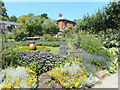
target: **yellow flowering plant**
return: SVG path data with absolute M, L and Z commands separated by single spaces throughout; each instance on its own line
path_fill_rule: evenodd
M 76 63 L 73 61 L 71 65 L 70 65 L 66 63 L 63 68 L 61 65 L 58 69 L 58 67 L 56 68 L 55 68 L 49 72 L 49 75 L 55 79 L 56 81 L 60 82 L 60 83 L 63 87 L 70 88 L 75 88 L 82 87 L 82 85 L 87 83 L 88 79 L 89 78 L 85 75 L 84 71 L 86 71 L 82 68 L 81 68 L 80 64 Z
M 0 80 L 0 89 L 7 88 L 36 88 L 37 86 L 37 81 L 35 72 L 34 72 L 28 68 L 26 68 L 18 66 L 17 68 L 11 67 L 5 69 L 1 71 L 0 72 L 0 77 L 1 75 Z

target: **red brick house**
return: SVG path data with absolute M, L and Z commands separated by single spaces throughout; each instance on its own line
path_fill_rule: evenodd
M 59 17 L 57 20 L 57 24 L 60 28 L 60 31 L 62 31 L 68 28 L 69 26 L 76 27 L 76 22 L 65 18 L 61 16 L 63 15 L 61 14 L 60 12 Z

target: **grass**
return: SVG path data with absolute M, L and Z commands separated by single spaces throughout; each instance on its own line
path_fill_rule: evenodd
M 58 53 L 60 51 L 60 47 L 56 47 L 44 46 L 36 46 L 36 50 L 45 50 L 49 51 L 53 53 Z M 29 50 L 29 46 L 20 46 L 19 49 L 21 51 L 36 51 L 34 50 Z

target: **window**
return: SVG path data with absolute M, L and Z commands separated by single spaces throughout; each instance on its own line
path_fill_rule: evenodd
M 65 21 L 65 26 L 67 26 L 67 21 Z
M 75 23 L 73 23 L 73 27 L 75 27 Z
M 58 21 L 57 24 L 58 26 Z

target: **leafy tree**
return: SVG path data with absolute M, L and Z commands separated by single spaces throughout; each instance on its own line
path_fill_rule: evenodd
M 27 15 L 24 15 L 23 19 L 21 16 L 18 20 L 20 20 L 25 24 L 20 25 L 18 28 L 19 29 L 15 31 L 17 32 L 14 32 L 15 40 L 17 41 L 25 39 L 25 37 L 39 36 L 43 34 L 42 30 L 42 26 L 41 26 L 43 23 L 43 19 L 40 15 L 36 16 L 33 16 L 35 15 L 31 13 Z
M 41 16 L 34 16 L 34 14 L 28 14 L 27 19 L 26 17 L 25 24 L 26 32 L 28 32 L 28 36 L 42 35 L 42 26 L 41 26 L 43 22 L 43 18 L 42 20 Z
M 119 23 L 120 17 L 120 1 L 118 2 L 112 2 L 106 6 L 101 9 L 97 9 L 99 10 L 94 14 L 93 13 L 90 17 L 89 14 L 85 15 L 82 20 L 78 20 L 77 29 L 80 30 L 80 29 L 94 32 L 98 33 L 98 32 L 102 31 L 106 32 L 107 29 L 118 29 L 119 31 L 120 25 L 120 21 Z
M 0 16 L 0 20 L 8 21 L 9 19 L 8 18 L 1 15 Z
M 17 17 L 16 16 L 12 16 L 8 19 L 11 21 L 17 22 L 15 21 L 17 21 Z
M 25 15 L 21 16 L 17 19 L 17 22 L 24 23 L 25 23 L 25 20 L 27 16 Z
M 0 19 L 5 20 L 7 21 L 9 18 L 7 14 L 7 10 L 6 9 L 3 1 L 1 0 L 0 1 L 0 7 L 1 11 L 0 12 L 0 16 L 1 18 Z
M 109 28 L 116 29 L 120 28 L 120 20 L 119 22 L 120 18 L 120 1 L 118 2 L 111 2 L 106 8 L 105 6 L 105 10 L 107 17 L 106 22 L 105 22 L 107 27 Z
M 46 19 L 46 20 L 42 27 L 43 27 L 44 34 L 49 34 L 53 35 L 58 33 L 59 32 L 59 28 L 55 23 L 57 22 L 55 20 L 51 20 L 50 18 L 48 19 Z
M 44 13 L 40 15 L 42 16 L 40 17 L 47 19 L 48 19 L 47 15 L 48 14 Z

